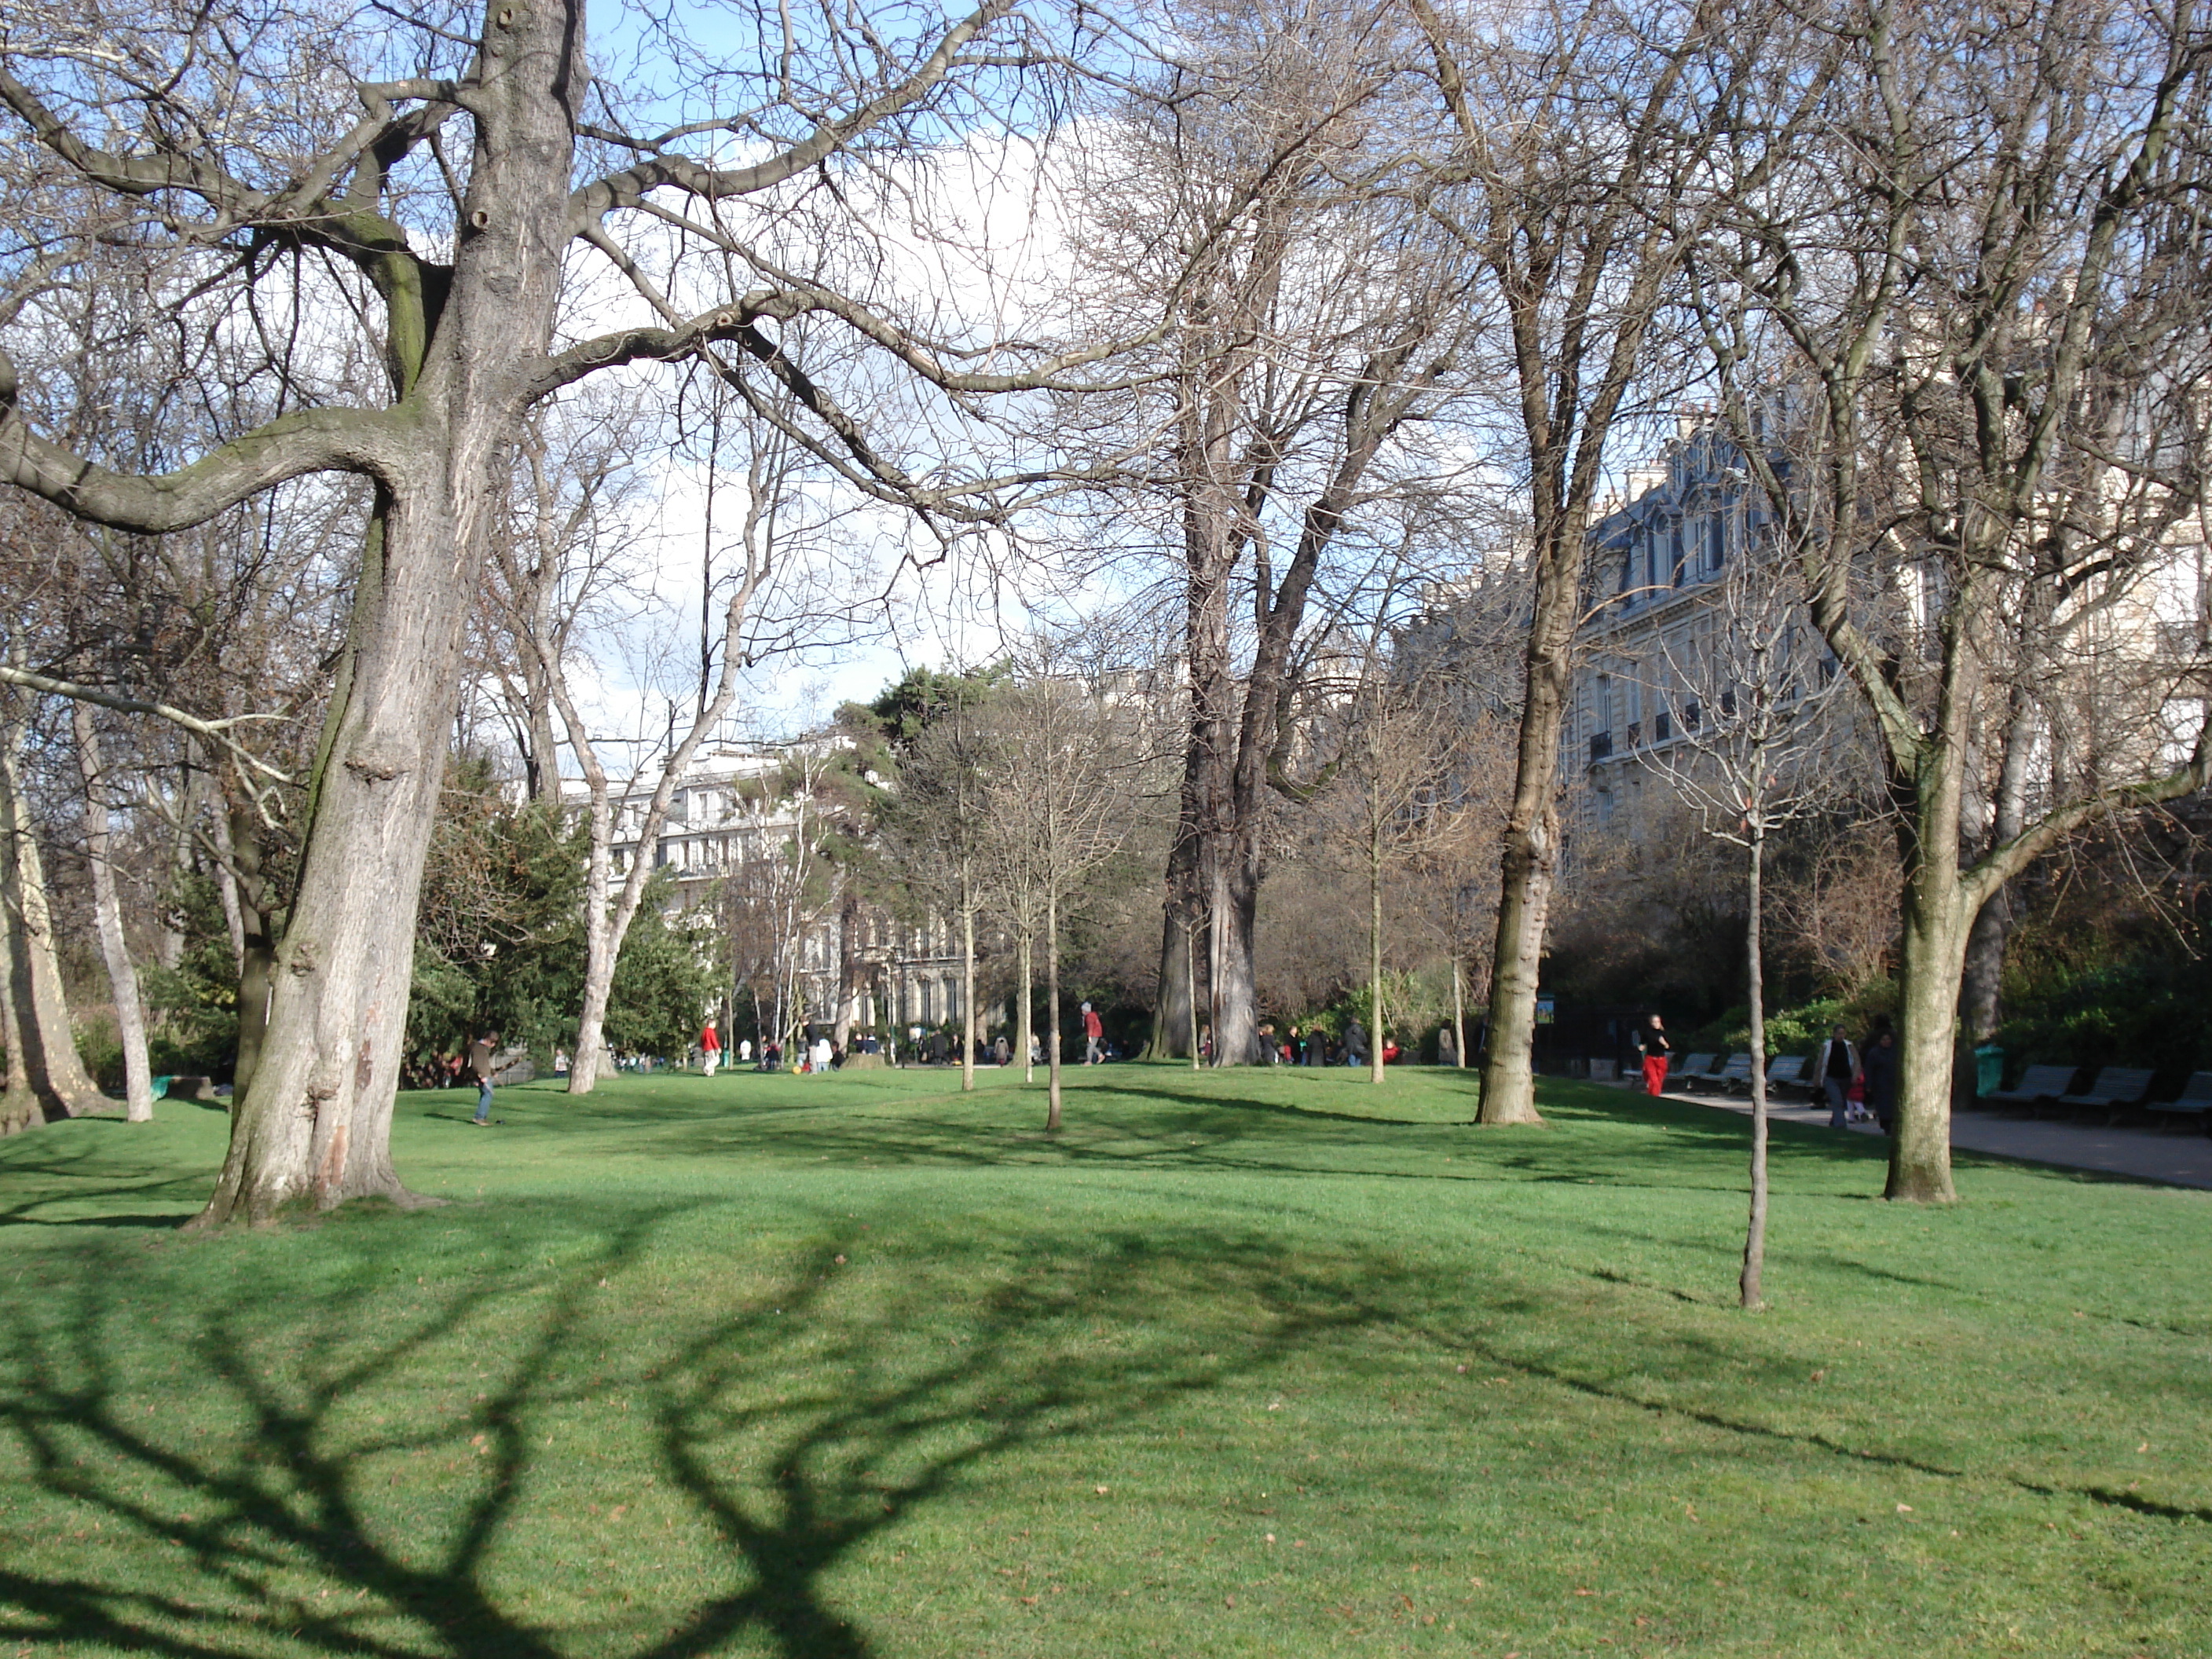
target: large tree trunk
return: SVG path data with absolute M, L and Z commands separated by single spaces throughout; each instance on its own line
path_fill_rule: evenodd
M 1191 1067 L 1194 1072 L 1203 1068 L 1199 1024 L 1199 1008 L 1197 996 L 1196 939 L 1194 930 L 1187 927 L 1183 933 L 1185 981 L 1192 989 L 1187 1000 L 1188 1014 L 1188 1049 Z
M 1555 548 L 1536 585 L 1536 615 L 1526 659 L 1524 700 L 1513 795 L 1504 833 L 1486 1055 L 1482 1070 L 1479 1121 L 1487 1125 L 1540 1122 L 1534 1102 L 1533 1046 L 1540 964 L 1559 854 L 1558 757 L 1569 674 L 1570 645 L 1578 611 L 1583 554 L 1580 535 L 1556 538 L 1572 545 Z
M 1947 1203 L 1956 1200 L 1950 1165 L 1951 1087 L 1954 1031 L 1969 918 L 1956 876 L 1955 860 L 1916 836 L 1925 851 L 1909 850 L 1903 909 L 1896 1125 L 1885 1196 L 1893 1200 Z
M 264 1048 L 274 984 L 277 929 L 270 914 L 260 830 L 249 809 L 242 805 L 224 813 L 219 805 L 216 823 L 227 825 L 222 846 L 228 850 L 225 872 L 234 874 L 232 890 L 240 917 L 237 1049 L 234 1070 L 234 1100 L 250 1088 Z
M 1215 1066 L 1247 1064 L 1253 1054 L 1258 1023 L 1255 929 L 1259 868 L 1249 836 L 1240 830 L 1217 839 L 1219 843 L 1207 849 L 1209 907 L 1210 981 Z
M 1960 1011 L 1963 1023 L 1961 1040 L 1968 1047 L 1992 1040 L 2001 1020 L 2002 974 L 2014 916 L 2008 884 L 1993 890 L 1974 919 L 1966 945 Z M 2042 728 L 2035 715 L 2029 676 L 2023 671 L 2011 690 L 1996 796 L 1981 842 L 1984 854 L 2013 841 L 2026 827 L 2028 787 Z
M 10 719 L 0 751 L 0 833 L 5 836 L 4 872 L 0 872 L 0 887 L 9 910 L 26 1078 L 48 1117 L 80 1115 L 95 1109 L 103 1101 L 77 1053 L 57 956 L 43 863 L 21 780 L 20 757 L 26 731 L 22 719 Z
M 585 974 L 576 1042 L 567 1091 L 572 1097 L 590 1094 L 602 1074 L 611 1071 L 604 1062 L 604 1026 L 615 963 L 610 911 L 611 812 L 606 782 L 602 776 L 592 781 L 584 912 L 586 940 Z M 649 843 L 641 841 L 634 856 L 641 860 L 651 856 Z
M 1194 1009 L 1190 971 L 1192 953 L 1191 931 L 1174 902 L 1164 906 L 1158 989 L 1146 1057 L 1158 1060 L 1186 1058 L 1192 1053 L 1189 1036 Z
M 428 490 L 420 503 L 398 497 L 380 510 L 356 593 L 351 670 L 336 690 L 317 776 L 291 924 L 285 931 L 264 1046 L 250 1084 L 235 1101 L 231 1148 L 218 1187 L 198 1224 L 264 1221 L 293 1204 L 328 1206 L 365 1195 L 410 1201 L 390 1161 L 389 1133 L 412 969 L 416 897 L 442 776 L 443 747 L 458 679 L 461 612 L 450 583 L 454 546 L 473 546 L 481 532 L 480 502 L 452 502 Z
M 1753 1133 L 1750 1161 L 1750 1201 L 1746 1243 L 1740 1279 L 1740 1304 L 1748 1310 L 1763 1307 L 1763 1269 L 1768 1205 L 1769 1125 L 1766 1093 L 1763 980 L 1763 840 L 1754 829 L 1747 848 L 1747 960 Z
M 17 977 L 12 968 L 16 956 L 13 942 L 16 930 L 12 911 L 0 918 L 0 931 L 5 933 L 4 961 L 0 961 L 0 1032 L 7 1044 L 7 1076 L 4 1094 L 0 1094 L 0 1137 L 15 1133 L 46 1124 L 46 1115 L 35 1091 L 30 1087 L 25 1055 L 26 1040 L 16 991 Z
M 246 969 L 246 927 L 236 869 L 237 851 L 231 833 L 229 813 L 220 810 L 213 814 L 213 836 L 217 854 L 216 876 L 219 897 L 233 951 L 234 973 L 242 977 Z
M 376 1195 L 408 1200 L 392 1163 L 389 1135 L 411 977 L 416 908 L 458 691 L 464 623 L 471 614 L 504 453 L 517 415 L 516 366 L 539 359 L 548 347 L 570 223 L 572 132 L 586 86 L 580 7 L 493 8 L 482 41 L 481 83 L 468 94 L 477 134 L 450 285 L 422 350 L 420 377 L 408 380 L 404 341 L 393 342 L 415 449 L 379 501 L 354 599 L 349 661 L 335 691 L 313 783 L 300 874 L 260 1066 L 234 1112 L 230 1155 L 199 1225 L 267 1219 L 286 1206 Z
M 129 952 L 113 868 L 104 764 L 89 704 L 78 702 L 72 703 L 72 721 L 85 793 L 83 811 L 88 864 L 94 896 L 95 927 L 112 991 L 125 1073 L 126 1116 L 132 1122 L 150 1121 L 154 1112 L 145 1021 L 136 969 Z

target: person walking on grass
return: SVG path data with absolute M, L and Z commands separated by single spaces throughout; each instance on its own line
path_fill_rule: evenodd
M 702 1051 L 702 1073 L 710 1079 L 715 1073 L 721 1060 L 721 1043 L 715 1020 L 710 1018 L 702 1030 L 700 1041 Z
M 1645 1093 L 1655 1097 L 1663 1095 L 1670 1063 L 1671 1042 L 1664 1030 L 1662 1017 L 1655 1012 L 1648 1016 L 1645 1024 L 1638 1030 L 1635 1040 L 1641 1059 Z
M 472 1123 L 476 1127 L 489 1127 L 494 1090 L 495 1056 L 498 1048 L 499 1033 L 490 1030 L 477 1038 L 470 1046 L 467 1056 L 469 1067 L 477 1080 L 479 1097 Z
M 1820 1051 L 1815 1071 L 1832 1109 L 1828 1127 L 1836 1130 L 1847 1127 L 1850 1086 L 1857 1071 L 1856 1057 L 1845 1036 L 1844 1028 L 1839 1024 L 1833 1027 L 1831 1035 Z
M 1081 1003 L 1081 1022 L 1085 1042 L 1085 1055 L 1084 1063 L 1087 1066 L 1103 1063 L 1103 1022 L 1088 1000 Z

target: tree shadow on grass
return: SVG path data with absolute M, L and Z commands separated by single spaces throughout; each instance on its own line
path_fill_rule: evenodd
M 705 1224 L 696 1212 L 671 1208 L 628 1221 L 580 1256 L 574 1228 L 511 1226 L 466 1268 L 370 1218 L 338 1220 L 313 1238 L 257 1239 L 256 1270 L 211 1275 L 212 1245 L 157 1258 L 73 1260 L 44 1293 L 0 1310 L 0 1478 L 28 1547 L 0 1562 L 0 1638 L 191 1659 L 274 1653 L 538 1658 L 574 1650 L 660 1659 L 752 1650 L 798 1659 L 867 1659 L 869 1634 L 836 1607 L 829 1577 L 855 1552 L 1008 1456 L 1067 1437 L 1094 1437 L 1231 1380 L 1328 1333 L 1379 1316 L 1347 1275 L 1301 1272 L 1267 1239 L 1195 1233 L 1170 1249 L 1133 1234 L 1088 1240 L 1085 1252 L 994 1272 L 973 1255 L 946 1269 L 940 1243 L 860 1279 L 814 1249 L 707 1309 L 663 1306 L 668 1263 L 658 1236 Z M 647 1583 L 652 1606 L 631 1608 L 577 1564 L 580 1553 L 630 1550 L 638 1535 L 597 1536 L 574 1473 L 618 1441 L 629 1459 L 612 1478 L 666 1495 L 668 1532 L 646 1534 L 653 1553 L 686 1547 L 700 1569 Z M 1208 1341 L 1151 1316 L 1158 1297 L 1212 1297 L 1236 1322 Z M 566 1613 L 529 1613 L 531 1587 L 566 1582 L 582 1601 Z
M 71 1134 L 64 1139 L 42 1133 L 34 1152 L 25 1152 L 19 1143 L 3 1165 L 10 1199 L 0 1210 L 0 1238 L 9 1227 L 75 1225 L 157 1228 L 181 1226 L 204 1204 L 208 1176 L 201 1174 L 147 1173 L 143 1168 L 120 1168 L 110 1155 L 118 1143 Z M 179 1207 L 173 1214 L 105 1215 L 50 1218 L 36 1212 L 54 1206 L 94 1206 L 135 1199 L 142 1201 L 173 1191 Z

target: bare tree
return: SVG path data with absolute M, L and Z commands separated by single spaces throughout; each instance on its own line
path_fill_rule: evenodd
M 1190 3 L 1175 21 L 1193 47 L 1115 111 L 1093 153 L 1096 230 L 1085 248 L 1107 305 L 1157 336 L 1148 380 L 1087 416 L 1115 459 L 1103 538 L 1115 552 L 1170 553 L 1189 705 L 1178 823 L 1169 856 L 1152 1053 L 1181 1054 L 1199 1021 L 1191 1002 L 1194 963 L 1207 984 L 1217 1064 L 1243 1063 L 1257 1027 L 1254 933 L 1270 799 L 1294 736 L 1297 692 L 1316 636 L 1310 617 L 1376 597 L 1349 591 L 1364 568 L 1378 503 L 1455 486 L 1468 457 L 1430 437 L 1431 427 L 1466 389 L 1474 312 L 1464 302 L 1473 263 L 1423 213 L 1403 134 L 1420 113 L 1409 72 L 1413 42 L 1391 0 L 1273 0 L 1258 9 Z M 1133 502 L 1149 535 L 1131 529 Z
M 1808 622 L 1791 564 L 1753 551 L 1735 562 L 1680 641 L 1662 635 L 1659 661 L 1640 665 L 1657 679 L 1649 707 L 1668 710 L 1675 738 L 1638 753 L 1697 816 L 1705 833 L 1743 852 L 1753 1122 L 1749 1215 L 1740 1284 L 1741 1305 L 1748 1310 L 1764 1306 L 1762 1279 L 1769 1194 L 1764 962 L 1765 852 L 1773 830 L 1837 799 L 1838 772 L 1846 769 L 1843 734 L 1832 715 L 1843 685 Z
M 1127 787 L 1134 758 L 1115 729 L 1109 707 L 1094 689 L 1060 670 L 1065 659 L 1050 641 L 1039 641 L 1026 653 L 1017 678 L 994 698 L 990 711 L 1000 731 L 1000 762 L 988 776 L 987 809 L 993 829 L 994 863 L 1007 890 L 1024 892 L 1042 915 L 1047 986 L 1048 1133 L 1057 1133 L 1062 1126 L 1061 922 L 1085 875 L 1113 854 L 1122 833 L 1117 806 Z
M 1396 879 L 1466 848 L 1469 830 L 1496 830 L 1482 809 L 1484 789 L 1468 773 L 1477 729 L 1465 726 L 1438 684 L 1395 678 L 1390 663 L 1376 657 L 1343 712 L 1344 729 L 1328 782 L 1316 799 L 1334 841 L 1358 865 L 1366 882 L 1370 1082 L 1384 1082 L 1386 914 L 1404 915 L 1407 896 L 1390 890 Z
M 923 714 L 927 723 L 900 755 L 897 783 L 884 815 L 898 861 L 936 916 L 948 919 L 958 930 L 961 963 L 962 1090 L 973 1091 L 978 1028 L 975 1000 L 976 918 L 988 889 L 994 828 L 990 792 L 993 776 L 1009 764 L 1000 732 L 987 707 L 994 690 L 989 677 L 946 677 L 939 683 L 944 697 Z
M 1999 800 L 1977 846 L 1969 834 L 1975 757 L 2008 750 L 2006 723 L 2032 748 L 2028 714 L 2048 727 L 2083 685 L 2075 642 L 2136 593 L 2172 555 L 2176 529 L 2203 499 L 2205 338 L 2201 297 L 2212 280 L 2212 241 L 2196 205 L 2212 94 L 2212 52 L 2192 12 L 2144 13 L 2099 0 L 2046 0 L 2019 13 L 1971 4 L 1930 13 L 1870 0 L 1813 14 L 1810 45 L 1778 61 L 1833 63 L 1817 90 L 1826 116 L 1770 150 L 1758 180 L 1722 179 L 1727 210 L 1701 243 L 1701 313 L 1746 464 L 1802 563 L 1814 618 L 1869 707 L 1899 824 L 1903 873 L 1899 1115 L 1886 1191 L 1894 1200 L 1951 1201 L 1949 1098 L 1964 961 L 1975 921 L 2013 876 L 2072 830 L 2110 811 L 2186 795 L 2212 777 L 2212 726 L 2161 730 L 2172 704 L 2156 692 L 2137 702 L 2130 739 L 2093 767 L 2058 773 L 2039 805 Z M 1798 87 L 1775 84 L 1770 102 L 1795 102 Z
M 4 900 L 9 948 L 8 967 L 13 985 L 21 1047 L 11 1048 L 10 1068 L 21 1066 L 48 1117 L 78 1115 L 95 1109 L 102 1100 L 77 1051 L 58 951 L 52 900 L 36 823 L 26 787 L 22 762 L 34 712 L 34 700 L 23 690 L 0 686 L 0 900 Z
M 588 562 L 568 559 L 592 519 L 594 482 L 606 477 L 607 465 L 595 462 L 579 482 L 581 498 L 572 509 L 564 504 L 554 462 L 543 442 L 526 447 L 532 500 L 528 566 L 516 560 L 506 590 L 516 601 L 507 618 L 532 667 L 528 679 L 557 708 L 586 791 L 587 858 L 585 898 L 586 963 L 576 1048 L 568 1083 L 570 1094 L 590 1093 L 602 1073 L 602 1033 L 614 970 L 653 868 L 651 850 L 657 845 L 674 796 L 700 748 L 726 721 L 754 660 L 746 646 L 746 625 L 757 599 L 775 577 L 781 552 L 781 519 L 791 493 L 790 445 L 770 428 L 749 453 L 733 569 L 717 576 L 716 526 L 709 492 L 704 532 L 705 588 L 710 598 L 721 591 L 719 615 L 702 638 L 693 703 L 678 729 L 672 703 L 672 728 L 649 797 L 629 815 L 639 849 L 616 889 L 611 866 L 616 791 L 589 719 L 569 680 L 574 610 L 554 618 L 552 602 L 543 596 L 565 568 L 578 599 L 588 591 Z M 708 467 L 718 461 L 719 443 L 709 445 Z
M 1636 0 L 1499 15 L 1440 12 L 1425 0 L 1406 0 L 1430 42 L 1437 94 L 1451 120 L 1452 149 L 1437 165 L 1462 188 L 1438 197 L 1437 214 L 1488 267 L 1507 348 L 1500 377 L 1510 388 L 1512 470 L 1526 489 L 1532 598 L 1514 799 L 1504 832 L 1480 1121 L 1536 1121 L 1532 1060 L 1539 969 L 1559 853 L 1558 757 L 1583 607 L 1588 529 L 1607 483 L 1611 448 L 1657 391 L 1650 383 L 1650 341 L 1680 271 L 1686 244 L 1667 212 L 1733 126 L 1740 85 L 1763 51 L 1768 21 L 1753 8 Z
M 858 492 L 957 520 L 972 496 L 957 480 L 923 477 L 866 432 L 835 390 L 843 363 L 803 364 L 780 325 L 820 315 L 905 386 L 975 396 L 1050 380 L 1099 354 L 1021 349 L 978 369 L 975 332 L 946 340 L 855 297 L 876 280 L 866 215 L 896 198 L 888 179 L 840 190 L 931 120 L 960 125 L 959 98 L 1050 56 L 1009 0 L 995 0 L 914 40 L 832 5 L 763 14 L 763 71 L 671 72 L 699 119 L 630 131 L 614 90 L 591 79 L 583 0 L 553 6 L 485 5 L 474 37 L 427 25 L 368 42 L 317 12 L 234 21 L 226 5 L 149 19 L 119 37 L 65 7 L 15 19 L 0 55 L 0 103 L 29 148 L 190 271 L 168 290 L 174 325 L 203 338 L 276 293 L 305 296 L 326 320 L 353 315 L 383 349 L 388 384 L 380 396 L 340 389 L 155 475 L 112 470 L 52 434 L 51 410 L 21 399 L 13 364 L 0 364 L 0 475 L 83 518 L 148 535 L 187 528 L 286 479 L 331 471 L 366 477 L 375 493 L 345 653 L 308 793 L 304 849 L 261 1066 L 234 1113 L 232 1148 L 205 1224 L 376 1193 L 407 1200 L 389 1154 L 389 1127 L 412 957 L 411 924 L 472 601 L 506 447 L 519 413 L 568 385 L 622 364 L 699 359 L 741 392 L 789 398 L 787 431 Z M 651 319 L 565 343 L 556 337 L 571 250 L 624 281 Z M 659 270 L 621 236 L 637 222 L 713 258 Z M 25 281 L 39 285 L 104 233 L 98 224 L 24 261 Z M 356 59 L 390 65 L 391 78 L 355 77 Z
M 112 856 L 111 782 L 89 704 L 77 700 L 71 704 L 73 731 L 84 788 L 84 838 L 94 898 L 96 935 L 111 988 L 125 1066 L 127 1118 L 133 1122 L 151 1121 L 153 1099 L 145 1019 L 138 979 L 125 934 Z

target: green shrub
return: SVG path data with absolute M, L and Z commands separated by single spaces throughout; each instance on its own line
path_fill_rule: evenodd
M 1820 998 L 1798 1005 L 1768 1008 L 1765 1023 L 1765 1053 L 1771 1057 L 1801 1055 L 1811 1060 L 1836 1025 L 1841 1024 L 1854 1044 L 1861 1042 L 1878 1016 L 1894 1016 L 1898 994 L 1894 982 L 1886 977 L 1876 979 L 1853 999 Z M 1735 1053 L 1749 1049 L 1748 1009 L 1741 1004 L 1676 1042 L 1683 1051 L 1712 1049 Z

